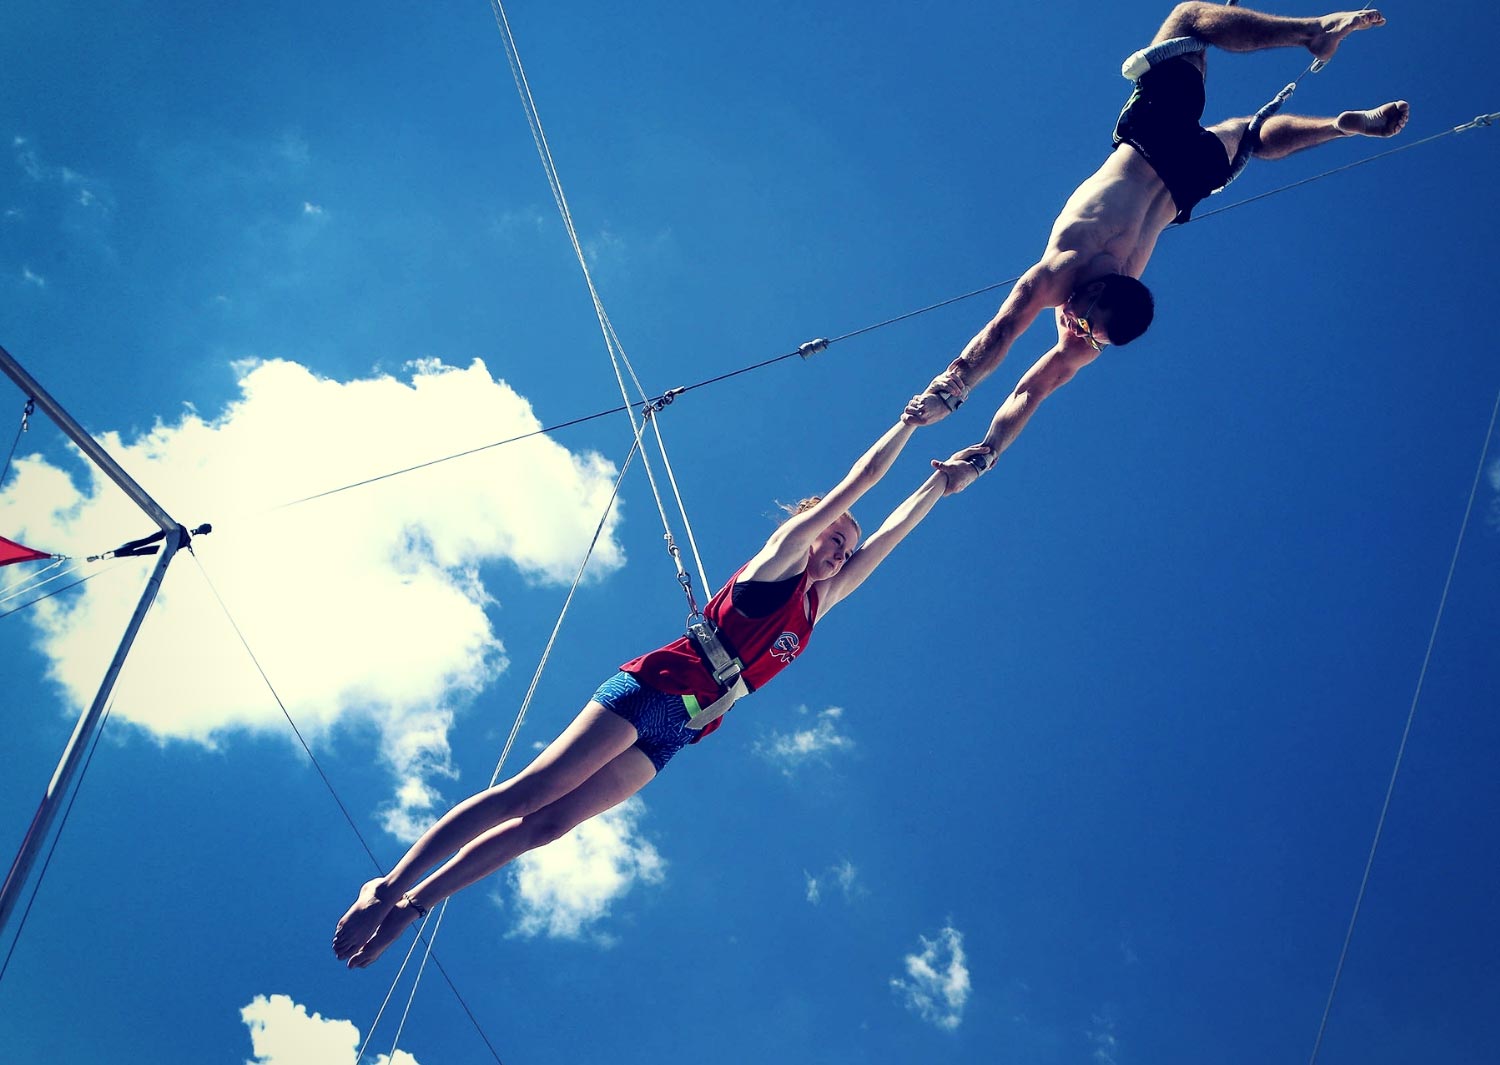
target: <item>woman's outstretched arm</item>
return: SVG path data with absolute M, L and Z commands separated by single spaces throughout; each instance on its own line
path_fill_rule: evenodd
M 853 465 L 844 478 L 813 507 L 790 518 L 779 527 L 747 565 L 741 578 L 746 580 L 771 581 L 783 579 L 801 571 L 806 563 L 808 549 L 819 535 L 842 514 L 849 510 L 865 492 L 877 484 L 890 468 L 919 424 L 904 413 L 900 420 L 885 432 Z
M 823 585 L 819 601 L 820 617 L 860 586 L 891 552 L 929 513 L 939 498 L 952 492 L 946 470 L 956 464 L 966 463 L 970 457 L 989 454 L 989 449 L 980 444 L 960 450 L 943 463 L 933 459 L 934 471 L 923 484 L 894 510 L 835 576 Z

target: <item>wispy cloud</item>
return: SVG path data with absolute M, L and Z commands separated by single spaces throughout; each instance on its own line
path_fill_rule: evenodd
M 348 1020 L 325 1019 L 282 993 L 268 996 L 258 995 L 241 1012 L 242 1021 L 249 1029 L 254 1058 L 246 1060 L 245 1065 L 327 1065 L 331 1062 L 352 1062 L 359 1048 L 360 1034 L 356 1026 Z M 372 1065 L 419 1065 L 417 1059 L 407 1052 L 398 1050 L 394 1056 L 384 1054 L 371 1058 Z
M 492 218 L 491 229 L 496 235 L 506 238 L 510 238 L 522 233 L 535 234 L 543 232 L 552 216 L 544 214 L 538 207 L 529 205 L 525 207 L 506 209 L 501 211 Z
M 45 288 L 47 283 L 45 278 L 35 273 L 28 266 L 22 266 L 22 280 L 26 283 L 33 285 L 40 288 Z
M 821 902 L 825 885 L 831 888 L 837 888 L 846 902 L 864 894 L 864 889 L 858 879 L 858 870 L 851 861 L 845 859 L 817 875 L 804 871 L 807 901 L 815 905 Z
M 35 145 L 26 137 L 16 136 L 12 143 L 17 164 L 25 175 L 33 182 L 61 187 L 69 191 L 77 204 L 86 208 L 108 209 L 111 202 L 111 196 L 97 179 L 93 179 L 68 166 L 51 164 L 45 161 Z
M 326 214 L 323 207 L 308 201 L 304 201 L 302 207 L 302 212 L 305 216 L 320 217 Z
M 219 746 L 240 729 L 289 733 L 280 711 L 222 613 L 206 573 L 304 733 L 319 743 L 340 723 L 372 725 L 396 789 L 380 813 L 389 831 L 410 840 L 443 803 L 435 787 L 451 776 L 448 737 L 455 713 L 507 666 L 503 644 L 486 611 L 493 602 L 479 578 L 480 565 L 504 560 L 540 580 L 567 581 L 580 560 L 612 490 L 614 467 L 596 454 L 575 455 L 545 436 L 287 509 L 276 504 L 540 427 L 527 402 L 477 362 L 462 371 L 431 360 L 411 367 L 407 378 L 379 377 L 343 382 L 320 378 L 295 363 L 277 361 L 240 365 L 240 397 L 213 421 L 191 411 L 132 440 L 104 433 L 104 444 L 173 515 L 190 527 L 208 519 L 216 528 L 175 561 L 121 679 L 113 715 L 159 737 Z M 144 532 L 141 514 L 91 467 L 63 469 L 31 456 L 18 462 L 0 498 L 0 527 L 55 552 L 84 558 Z M 51 676 L 75 708 L 88 701 L 140 592 L 128 579 L 86 583 L 77 596 L 49 599 L 28 612 Z M 611 521 L 590 565 L 595 579 L 623 562 Z
M 608 946 L 614 940 L 593 930 L 596 923 L 607 914 L 612 903 L 627 894 L 637 881 L 651 885 L 664 879 L 665 863 L 653 845 L 639 833 L 639 823 L 646 806 L 634 797 L 619 806 L 578 826 L 568 835 L 519 859 L 510 869 L 509 879 L 515 891 L 518 915 L 516 933 L 525 936 L 546 935 L 556 938 L 575 939 L 589 937 Z
M 1115 1020 L 1107 1015 L 1095 1015 L 1092 1019 L 1092 1025 L 1085 1033 L 1092 1048 L 1091 1059 L 1097 1065 L 1116 1065 L 1118 1045 L 1118 1040 L 1115 1034 Z
M 890 985 L 908 1008 L 930 1023 L 943 1030 L 954 1031 L 959 1027 L 972 988 L 961 933 L 950 924 L 944 927 L 933 940 L 919 935 L 921 950 L 904 958 L 906 978 L 891 978 Z
M 587 262 L 592 267 L 623 262 L 627 253 L 625 241 L 611 230 L 603 229 L 595 236 L 583 240 L 582 245 Z
M 769 738 L 757 742 L 755 751 L 780 767 L 788 776 L 807 763 L 824 761 L 831 752 L 845 751 L 854 747 L 854 740 L 839 730 L 843 709 L 838 707 L 830 707 L 813 715 L 809 727 L 786 733 L 773 731 Z M 809 716 L 808 707 L 799 707 L 798 714 Z

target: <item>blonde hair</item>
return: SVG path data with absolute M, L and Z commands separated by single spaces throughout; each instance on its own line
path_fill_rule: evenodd
M 782 503 L 778 504 L 779 508 L 790 518 L 808 511 L 820 503 L 823 497 L 820 495 L 803 498 L 794 504 Z M 839 516 L 849 519 L 853 524 L 858 535 L 863 536 L 861 525 L 851 512 L 845 511 Z

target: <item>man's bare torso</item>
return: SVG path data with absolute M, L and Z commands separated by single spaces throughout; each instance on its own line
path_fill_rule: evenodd
M 1121 145 L 1111 153 L 1102 166 L 1072 193 L 1055 222 L 1042 262 L 1056 270 L 1055 282 L 1059 291 L 1070 292 L 1077 286 L 1103 274 L 1118 273 L 1140 278 L 1161 233 L 1177 212 L 1167 188 L 1148 162 L 1130 145 Z

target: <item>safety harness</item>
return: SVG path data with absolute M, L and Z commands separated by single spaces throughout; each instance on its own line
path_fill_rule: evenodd
M 719 697 L 704 707 L 692 693 L 681 696 L 690 716 L 686 726 L 700 731 L 724 715 L 739 698 L 749 694 L 750 690 L 743 677 L 744 666 L 740 658 L 727 647 L 716 626 L 700 611 L 693 592 L 691 578 L 684 567 L 671 533 L 664 534 L 667 548 L 677 569 L 677 578 L 684 592 L 689 608 L 686 624 L 686 636 L 691 639 L 709 667 L 712 677 L 720 691 Z

